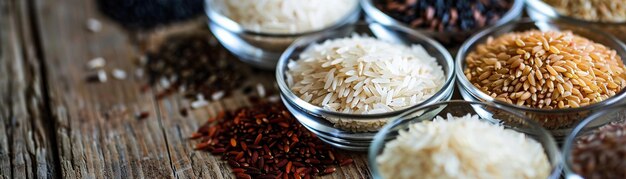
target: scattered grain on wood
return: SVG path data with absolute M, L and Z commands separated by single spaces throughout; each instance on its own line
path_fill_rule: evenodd
M 224 56 L 229 56 L 219 45 L 209 43 L 210 35 L 205 33 L 195 33 L 197 34 L 174 35 L 166 39 L 162 46 L 154 53 L 148 53 L 145 69 L 148 76 L 149 84 L 155 86 L 162 88 L 156 95 L 160 99 L 176 92 L 180 92 L 188 98 L 193 99 L 199 94 L 217 100 L 230 95 L 232 91 L 238 89 L 242 84 L 245 77 L 245 72 L 241 67 L 237 67 L 234 62 L 235 58 L 227 58 Z
M 136 119 L 141 120 L 145 119 L 149 117 L 150 113 L 146 111 L 142 111 L 137 113 L 136 112 L 135 117 Z
M 88 61 L 86 65 L 89 70 L 97 69 L 102 68 L 106 65 L 106 62 L 104 58 L 100 57 L 96 57 L 89 61 Z
M 97 72 L 93 73 L 87 75 L 86 80 L 87 82 L 98 83 L 103 83 L 107 81 L 107 75 L 106 71 L 102 70 L 98 70 Z
M 122 80 L 126 79 L 127 75 L 125 71 L 121 69 L 116 69 L 118 68 L 114 69 L 113 69 L 111 73 L 112 73 L 112 75 L 115 79 Z
M 86 27 L 89 31 L 94 32 L 99 32 L 102 28 L 102 23 L 100 21 L 96 19 L 91 18 L 87 20 Z

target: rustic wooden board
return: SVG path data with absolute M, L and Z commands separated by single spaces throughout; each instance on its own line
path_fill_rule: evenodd
M 50 103 L 53 119 L 57 124 L 56 134 L 58 145 L 61 173 L 64 178 L 173 178 L 173 172 L 161 124 L 157 115 L 156 104 L 150 91 L 144 93 L 140 92 L 141 80 L 133 78 L 122 80 L 112 79 L 110 75 L 106 83 L 87 83 L 85 77 L 94 72 L 86 69 L 85 65 L 87 61 L 96 57 L 104 57 L 107 61 L 106 69 L 108 73 L 113 68 L 123 69 L 132 75 L 133 60 L 139 56 L 137 47 L 119 27 L 108 21 L 98 13 L 93 0 L 63 0 L 57 1 L 35 0 L 34 5 L 37 16 L 45 65 L 48 73 L 47 78 L 49 85 Z M 88 18 L 99 19 L 103 25 L 102 30 L 96 34 L 85 29 Z M 135 119 L 134 114 L 142 111 L 148 112 L 151 116 L 142 120 Z
M 45 102 L 44 84 L 41 79 L 42 75 L 36 52 L 36 48 L 29 23 L 28 7 L 24 1 L 10 1 L 0 1 L 0 178 L 50 178 L 58 176 L 55 170 L 56 159 L 52 134 L 53 123 L 46 118 L 47 114 Z
M 140 49 L 144 48 L 116 25 L 100 16 L 91 0 L 68 0 L 54 1 L 34 0 L 43 52 L 44 65 L 47 67 L 50 98 L 53 119 L 57 124 L 56 132 L 62 176 L 70 178 L 186 178 L 234 178 L 227 165 L 207 152 L 193 150 L 194 141 L 187 140 L 188 136 L 210 117 L 222 110 L 234 109 L 248 103 L 241 94 L 212 103 L 209 107 L 192 111 L 189 117 L 182 117 L 179 113 L 180 108 L 190 104 L 179 95 L 173 95 L 163 100 L 157 101 L 153 92 L 141 93 L 140 88 L 146 81 L 135 78 L 120 80 L 109 79 L 106 83 L 87 83 L 84 78 L 93 72 L 85 69 L 84 65 L 90 59 L 101 56 L 107 59 L 107 72 L 114 68 L 125 69 L 131 76 L 134 69 L 133 60 L 141 55 Z M 336 173 L 326 178 L 370 178 L 364 153 L 346 153 L 355 158 L 355 165 L 339 168 Z M 264 83 L 268 88 L 272 86 L 273 72 L 266 72 L 250 80 L 250 84 Z M 99 19 L 103 24 L 102 32 L 94 33 L 85 30 L 85 23 L 90 18 Z M 136 120 L 132 114 L 139 111 L 146 111 L 150 113 L 149 119 Z M 162 35 L 160 31 L 139 35 L 145 37 Z M 246 65 L 240 68 L 250 70 Z
M 151 32 L 129 33 L 99 14 L 93 0 L 0 0 L 0 178 L 217 178 L 234 178 L 225 162 L 207 152 L 192 150 L 196 142 L 187 138 L 209 118 L 224 110 L 230 110 L 250 104 L 241 90 L 229 97 L 213 102 L 208 106 L 191 111 L 187 117 L 182 116 L 179 111 L 189 106 L 189 102 L 178 93 L 161 100 L 156 100 L 155 89 L 141 92 L 145 79 L 132 77 L 136 66 L 133 61 L 169 34 L 207 28 L 203 23 L 193 23 L 192 28 L 182 27 L 171 27 Z M 353 165 L 338 168 L 337 172 L 321 178 L 371 178 L 365 153 L 341 151 L 355 160 Z M 106 83 L 87 83 L 85 77 L 96 72 L 85 69 L 86 62 L 96 57 L 103 57 L 108 61 L 105 69 L 110 76 Z M 270 89 L 273 85 L 273 72 L 252 71 L 250 66 L 240 63 L 241 72 L 253 74 L 243 86 L 253 86 L 259 83 Z M 102 31 L 95 33 L 88 31 L 85 27 L 89 18 L 99 19 L 103 25 Z M 124 69 L 130 77 L 125 80 L 114 80 L 109 74 L 113 68 Z M 146 112 L 150 114 L 146 119 L 136 119 L 135 113 Z M 223 49 L 223 58 L 233 58 Z M 456 90 L 453 99 L 461 99 Z

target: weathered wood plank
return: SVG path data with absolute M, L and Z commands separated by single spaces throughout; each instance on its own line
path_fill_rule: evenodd
M 53 117 L 57 124 L 56 134 L 58 142 L 59 157 L 61 162 L 60 171 L 64 178 L 174 178 L 169 156 L 162 128 L 158 120 L 156 104 L 152 92 L 140 93 L 141 80 L 133 78 L 122 80 L 114 80 L 110 75 L 106 83 L 87 83 L 85 77 L 95 72 L 84 68 L 87 61 L 96 57 L 106 58 L 105 72 L 110 73 L 113 68 L 123 69 L 130 75 L 134 69 L 133 60 L 139 56 L 137 47 L 120 28 L 100 15 L 93 0 L 61 0 L 57 1 L 33 0 L 43 48 L 43 56 L 48 73 L 50 104 Z M 103 26 L 101 32 L 94 33 L 86 30 L 85 25 L 89 18 L 99 19 Z M 134 117 L 135 113 L 146 111 L 151 115 L 147 119 L 138 120 Z
M 133 71 L 132 59 L 140 55 L 137 44 L 133 44 L 117 26 L 107 21 L 102 21 L 104 28 L 100 33 L 90 33 L 83 28 L 88 18 L 102 19 L 93 6 L 93 1 L 67 0 L 55 2 L 35 0 L 45 63 L 49 72 L 51 107 L 54 119 L 58 123 L 56 132 L 62 176 L 70 178 L 133 178 L 233 178 L 227 165 L 208 153 L 191 149 L 195 143 L 186 138 L 209 117 L 222 110 L 233 109 L 248 103 L 241 94 L 214 103 L 203 110 L 195 110 L 187 119 L 179 115 L 180 107 L 189 105 L 180 95 L 175 95 L 160 101 L 155 101 L 153 92 L 143 93 L 139 92 L 140 86 L 146 82 L 139 79 L 117 81 L 110 78 L 108 82 L 101 84 L 86 83 L 84 77 L 91 73 L 83 68 L 88 59 L 101 56 L 108 60 L 106 70 L 116 67 L 121 68 L 129 72 Z M 355 158 L 355 165 L 342 168 L 328 178 L 370 178 L 364 154 L 348 154 Z M 249 81 L 254 84 L 261 82 L 271 87 L 274 73 L 267 73 Z M 147 120 L 134 120 L 132 113 L 145 110 L 151 114 Z M 242 65 L 242 69 L 249 68 Z
M 0 2 L 0 178 L 51 178 L 56 176 L 53 141 L 55 137 L 50 135 L 53 125 L 47 118 L 43 90 L 42 72 L 36 54 L 36 46 L 30 30 L 28 7 L 24 1 L 5 0 Z

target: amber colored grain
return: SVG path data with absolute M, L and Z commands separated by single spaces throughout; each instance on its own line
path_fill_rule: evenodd
M 287 163 L 285 170 L 286 173 L 290 173 L 292 166 L 292 162 L 291 161 Z
M 470 52 L 466 58 L 466 68 L 463 73 L 471 83 L 479 89 L 498 100 L 527 107 L 548 109 L 575 108 L 603 101 L 621 91 L 626 85 L 626 69 L 621 58 L 614 50 L 568 31 L 562 32 L 551 31 L 545 32 L 530 30 L 531 31 L 509 33 L 477 46 L 475 51 Z
M 232 147 L 236 147 L 237 145 L 237 141 L 233 138 L 231 138 L 230 141 L 230 143 Z

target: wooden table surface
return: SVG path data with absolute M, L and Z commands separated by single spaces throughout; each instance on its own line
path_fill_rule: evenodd
M 146 79 L 134 77 L 133 73 L 137 66 L 133 61 L 145 53 L 148 42 L 170 33 L 183 32 L 186 28 L 167 27 L 163 30 L 148 32 L 129 32 L 104 17 L 97 11 L 93 0 L 0 0 L 0 178 L 217 178 L 234 178 L 225 162 L 205 151 L 193 151 L 194 142 L 188 139 L 191 133 L 210 117 L 222 110 L 233 109 L 248 103 L 245 97 L 238 95 L 213 102 L 207 107 L 193 111 L 185 118 L 177 112 L 190 104 L 177 93 L 162 100 L 156 100 L 154 89 L 143 92 L 139 89 L 146 84 Z M 96 57 L 104 57 L 107 63 L 105 69 L 109 72 L 114 68 L 124 69 L 130 76 L 124 80 L 109 79 L 106 83 L 87 83 L 84 78 L 93 72 L 85 68 L 86 62 Z M 339 168 L 335 173 L 323 178 L 370 178 L 365 153 L 344 152 L 355 159 L 354 165 Z M 272 86 L 273 72 L 256 72 L 254 82 L 260 81 L 268 86 Z M 98 19 L 103 25 L 102 31 L 96 33 L 86 30 L 86 21 L 91 18 Z M 150 114 L 147 119 L 137 120 L 133 113 L 146 110 Z M 241 64 L 241 70 L 250 70 L 248 66 Z

